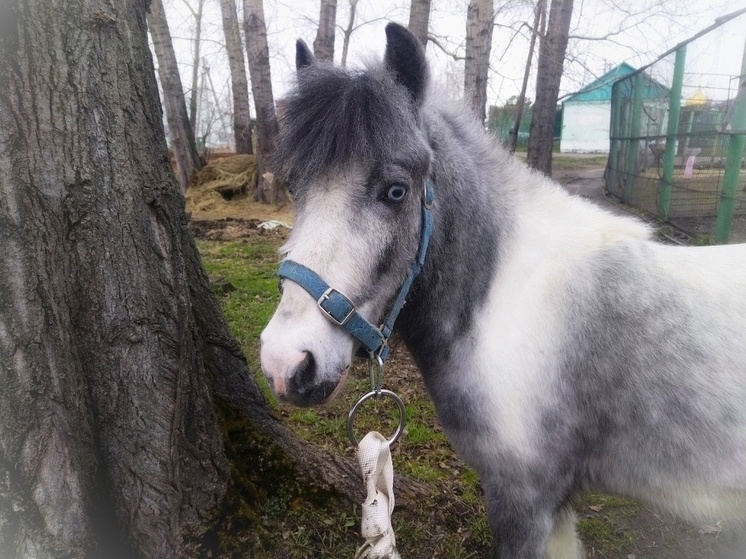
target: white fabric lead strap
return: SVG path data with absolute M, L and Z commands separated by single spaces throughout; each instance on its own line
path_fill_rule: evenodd
M 362 506 L 362 517 L 361 532 L 366 541 L 357 551 L 354 559 L 400 559 L 393 528 L 391 524 L 391 516 L 395 503 L 393 488 L 393 470 L 389 442 L 379 433 L 374 431 L 367 434 L 358 445 L 357 454 L 368 496 Z

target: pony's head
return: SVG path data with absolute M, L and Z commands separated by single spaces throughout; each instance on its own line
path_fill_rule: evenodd
M 295 201 L 295 226 L 283 250 L 285 259 L 311 271 L 332 288 L 337 299 L 342 293 L 354 306 L 359 315 L 374 325 L 380 324 L 417 257 L 421 227 L 421 208 L 432 155 L 419 117 L 429 75 L 422 45 L 406 28 L 390 23 L 386 28 L 387 42 L 383 64 L 354 73 L 316 62 L 304 42 L 298 40 L 296 58 L 298 85 L 287 99 L 275 161 L 280 174 L 287 180 Z M 261 364 L 277 397 L 303 407 L 330 401 L 345 377 L 360 342 L 338 324 L 343 318 L 332 319 L 320 307 L 320 301 L 294 281 L 284 279 L 281 302 L 262 335 Z

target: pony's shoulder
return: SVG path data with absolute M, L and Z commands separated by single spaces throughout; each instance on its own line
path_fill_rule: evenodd
M 574 250 L 581 252 L 601 248 L 621 242 L 648 242 L 652 237 L 652 228 L 634 216 L 626 216 L 613 213 L 584 198 L 568 193 L 562 186 L 538 173 L 526 168 L 523 178 L 523 188 L 516 188 L 520 206 L 519 215 L 523 214 L 526 227 L 539 227 L 544 233 L 562 243 L 574 246 Z

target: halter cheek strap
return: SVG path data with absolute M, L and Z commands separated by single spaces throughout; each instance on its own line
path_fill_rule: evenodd
M 360 342 L 372 356 L 380 357 L 382 363 L 388 356 L 388 340 L 392 333 L 398 315 L 404 305 L 408 293 L 414 280 L 422 270 L 433 228 L 432 205 L 434 198 L 434 188 L 431 180 L 425 182 L 425 190 L 422 202 L 422 220 L 420 240 L 417 256 L 408 274 L 398 292 L 391 309 L 380 328 L 376 327 L 359 314 L 351 300 L 339 291 L 329 286 L 321 277 L 308 267 L 287 259 L 281 263 L 278 274 L 283 279 L 289 279 L 302 287 L 317 301 L 317 305 L 324 316 L 336 325 L 343 328 Z

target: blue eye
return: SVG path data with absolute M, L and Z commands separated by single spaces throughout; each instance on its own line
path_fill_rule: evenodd
M 390 202 L 397 203 L 403 201 L 407 193 L 407 186 L 400 184 L 392 184 L 388 189 L 386 195 L 386 200 Z

